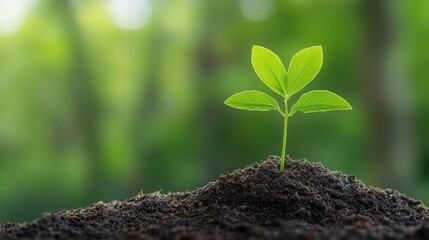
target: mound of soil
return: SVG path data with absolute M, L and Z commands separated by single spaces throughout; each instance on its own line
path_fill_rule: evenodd
M 311 163 L 305 160 L 287 160 L 285 172 L 279 172 L 279 159 L 271 156 L 268 160 L 248 166 L 244 168 L 222 176 L 218 180 L 192 192 L 162 194 L 158 193 L 142 194 L 122 202 L 116 201 L 108 203 L 100 202 L 85 208 L 46 214 L 40 219 L 26 224 L 5 224 L 0 226 L 0 238 L 5 239 L 37 238 L 42 239 L 411 239 L 429 239 L 429 209 L 423 206 L 421 202 L 410 198 L 394 190 L 367 187 L 353 176 L 348 176 L 339 172 L 331 171 L 319 163 Z

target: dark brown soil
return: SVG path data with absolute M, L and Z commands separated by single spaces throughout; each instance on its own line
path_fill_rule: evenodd
M 311 163 L 305 160 L 287 160 L 285 172 L 279 172 L 279 160 L 271 156 L 269 159 L 222 176 L 218 180 L 192 192 L 163 194 L 158 193 L 142 194 L 122 202 L 97 203 L 85 208 L 46 214 L 42 218 L 31 223 L 21 224 L 5 224 L 0 226 L 0 239 L 20 239 L 24 238 L 39 239 L 429 239 L 429 209 L 423 206 L 421 202 L 410 198 L 394 190 L 367 187 L 353 176 L 348 176 L 339 172 L 331 171 L 319 163 Z

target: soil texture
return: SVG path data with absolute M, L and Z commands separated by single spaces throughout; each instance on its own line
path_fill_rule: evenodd
M 305 160 L 287 160 L 284 173 L 279 171 L 279 158 L 271 157 L 266 160 L 221 176 L 218 180 L 191 192 L 162 194 L 158 193 L 140 194 L 128 200 L 106 203 L 100 202 L 84 208 L 45 214 L 42 218 L 30 223 L 19 224 L 9 223 L 0 225 L 0 239 L 429 239 L 429 210 L 420 201 L 412 199 L 394 190 L 368 187 L 354 177 L 330 170 L 319 163 L 311 163 Z

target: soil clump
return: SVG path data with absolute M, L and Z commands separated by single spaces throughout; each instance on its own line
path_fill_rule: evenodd
M 30 223 L 19 224 L 9 223 L 0 225 L 0 239 L 227 239 L 429 239 L 429 210 L 420 201 L 412 199 L 394 190 L 368 187 L 354 177 L 330 170 L 319 163 L 311 163 L 305 160 L 287 160 L 284 173 L 279 171 L 279 158 L 271 157 L 266 160 L 221 176 L 216 181 L 194 191 L 190 192 L 162 194 L 158 193 L 142 194 L 124 201 L 115 201 L 108 203 L 99 202 L 86 208 L 49 213 L 37 220 Z

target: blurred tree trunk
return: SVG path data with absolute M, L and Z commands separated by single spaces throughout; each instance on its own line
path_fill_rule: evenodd
M 71 78 L 68 85 L 71 99 L 72 122 L 72 130 L 77 131 L 73 134 L 76 139 L 73 145 L 77 143 L 83 153 L 88 166 L 87 171 L 88 176 L 87 181 L 88 181 L 87 190 L 88 201 L 93 201 L 100 198 L 99 188 L 101 185 L 101 171 L 102 167 L 100 161 L 100 148 L 98 139 L 97 124 L 97 101 L 93 77 L 89 68 L 89 64 L 86 55 L 84 43 L 81 32 L 73 11 L 73 4 L 71 0 L 62 0 L 56 2 L 62 22 L 65 28 L 65 32 L 68 38 L 71 55 L 70 74 Z
M 198 17 L 198 8 L 193 1 L 174 0 L 157 9 L 157 14 L 153 18 L 154 29 L 150 34 L 150 44 L 144 48 L 144 54 L 150 58 L 145 67 L 147 70 L 142 77 L 145 81 L 137 111 L 141 113 L 136 119 L 143 133 L 140 140 L 141 146 L 139 150 L 141 173 L 144 182 L 150 183 L 150 185 L 145 185 L 145 189 L 155 190 L 169 185 L 169 190 L 175 190 L 193 187 L 200 176 L 196 174 L 189 175 L 178 169 L 176 165 L 187 166 L 187 171 L 194 172 L 201 172 L 199 159 L 197 155 L 198 146 L 188 144 L 190 139 L 197 139 L 195 130 L 197 126 L 192 122 L 196 114 L 195 110 L 196 98 L 196 88 L 193 50 L 196 39 L 196 30 L 199 24 Z M 167 130 L 166 126 L 174 126 Z
M 412 112 L 410 107 L 406 81 L 401 75 L 401 66 L 396 66 L 395 57 L 398 35 L 398 30 L 393 13 L 395 1 L 385 0 L 364 0 L 362 6 L 363 18 L 363 38 L 361 68 L 363 92 L 370 118 L 370 137 L 368 143 L 371 149 L 372 158 L 375 162 L 375 173 L 378 181 L 382 186 L 396 188 L 408 193 L 413 193 L 415 186 L 416 159 L 414 149 L 414 137 L 412 119 Z

